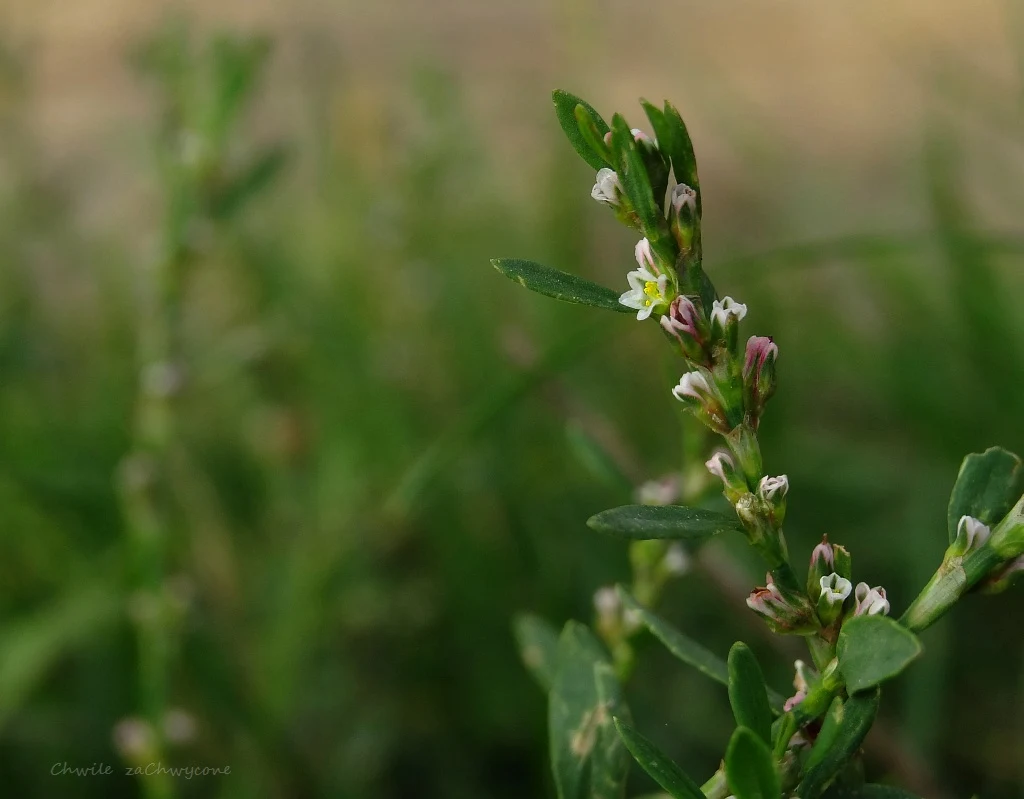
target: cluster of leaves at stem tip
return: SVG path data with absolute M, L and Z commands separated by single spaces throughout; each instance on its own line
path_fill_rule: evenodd
M 730 296 L 721 297 L 702 264 L 701 189 L 692 142 L 679 112 L 668 101 L 661 107 L 642 101 L 650 132 L 631 127 L 619 113 L 608 124 L 590 104 L 564 91 L 554 92 L 555 116 L 575 150 L 597 172 L 591 196 L 640 236 L 635 248 L 636 268 L 625 275 L 629 290 L 621 294 L 572 274 L 526 260 L 500 259 L 491 262 L 501 273 L 533 291 L 568 302 L 628 313 L 655 327 L 682 359 L 680 382 L 670 390 L 682 413 L 692 414 L 722 441 L 705 463 L 734 511 L 728 514 L 706 509 L 700 488 L 647 491 L 638 504 L 606 510 L 589 519 L 591 529 L 630 541 L 633 584 L 598 590 L 593 628 L 572 620 L 559 632 L 540 617 L 525 614 L 516 620 L 516 633 L 525 664 L 549 696 L 550 761 L 559 799 L 624 797 L 631 755 L 670 797 L 759 799 L 835 797 L 909 797 L 903 789 L 863 782 L 862 746 L 878 709 L 881 684 L 901 673 L 923 651 L 916 635 L 971 591 L 1003 591 L 1024 567 L 1024 472 L 1019 457 L 999 447 L 967 456 L 956 479 L 947 511 L 949 546 L 937 571 L 898 621 L 890 617 L 890 601 L 883 587 L 854 581 L 850 551 L 824 538 L 812 553 L 805 581 L 793 569 L 783 531 L 790 481 L 766 474 L 758 441 L 758 426 L 775 389 L 779 345 L 769 336 L 739 336 L 748 307 Z M 767 686 L 756 658 L 743 643 L 736 642 L 725 661 L 651 612 L 666 581 L 686 570 L 687 550 L 720 533 L 743 535 L 766 563 L 767 579 L 749 595 L 746 604 L 774 633 L 805 638 L 809 662 L 795 661 L 794 693 L 787 698 Z M 725 687 L 737 723 L 718 770 L 703 783 L 697 782 L 633 727 L 623 689 L 633 667 L 635 639 L 650 634 L 684 662 Z

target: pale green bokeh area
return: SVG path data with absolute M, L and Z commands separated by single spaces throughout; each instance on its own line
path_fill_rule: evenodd
M 190 286 L 183 328 L 191 373 L 182 407 L 171 580 L 188 604 L 173 681 L 174 704 L 195 717 L 197 736 L 170 753 L 177 763 L 232 767 L 231 776 L 178 782 L 182 797 L 550 797 L 544 699 L 518 660 L 511 628 L 515 612 L 589 621 L 593 590 L 628 576 L 625 545 L 587 530 L 588 516 L 630 499 L 630 486 L 667 473 L 681 462 L 681 412 L 668 392 L 680 368 L 653 324 L 533 296 L 489 267 L 491 257 L 529 257 L 623 291 L 635 240 L 588 196 L 594 175 L 561 137 L 548 96 L 559 85 L 641 125 L 638 97 L 672 100 L 689 124 L 701 169 L 706 265 L 719 290 L 749 305 L 744 334 L 772 334 L 780 346 L 779 389 L 761 429 L 767 470 L 790 476 L 787 534 L 798 570 L 823 533 L 852 550 L 855 579 L 883 585 L 901 612 L 942 557 L 948 494 L 963 454 L 996 444 L 1024 452 L 1023 272 L 1024 39 L 1016 3 L 652 3 L 405 3 L 191 4 L 197 41 L 213 29 L 267 32 L 275 49 L 236 147 L 283 140 L 290 154 L 283 176 L 220 237 Z M 112 728 L 137 710 L 129 567 L 113 475 L 129 444 L 134 377 L 135 282 L 156 249 L 161 203 L 151 152 L 157 104 L 124 57 L 161 19 L 163 8 L 90 0 L 65 11 L 18 2 L 5 9 L 0 99 L 0 782 L 10 796 L 136 797 L 138 783 L 118 773 Z M 868 770 L 931 797 L 1024 797 L 1024 591 L 971 599 L 923 637 L 926 655 L 884 692 L 881 726 L 869 741 Z M 637 728 L 701 780 L 713 773 L 732 732 L 727 694 L 651 643 L 627 691 Z M 738 542 L 723 541 L 666 594 L 662 615 L 722 656 L 738 638 L 753 647 L 773 688 L 787 695 L 798 645 L 775 646 L 744 610 L 742 595 L 761 576 Z M 52 765 L 113 764 L 113 777 L 51 777 Z M 629 795 L 652 788 L 637 770 Z

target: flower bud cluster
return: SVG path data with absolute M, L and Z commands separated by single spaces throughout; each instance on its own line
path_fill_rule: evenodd
M 770 572 L 766 578 L 766 587 L 754 589 L 746 601 L 747 606 L 761 617 L 773 631 L 779 634 L 809 634 L 815 632 L 819 627 L 815 612 L 808 599 L 801 591 L 782 588 L 776 584 Z

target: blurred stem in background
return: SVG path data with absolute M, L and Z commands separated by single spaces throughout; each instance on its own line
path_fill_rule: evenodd
M 181 527 L 175 506 L 176 476 L 184 460 L 176 429 L 177 405 L 188 382 L 188 354 L 185 342 L 184 315 L 189 277 L 203 265 L 218 236 L 246 201 L 271 181 L 284 161 L 280 147 L 271 147 L 240 168 L 232 166 L 233 127 L 255 85 L 256 77 L 269 49 L 264 38 L 214 37 L 204 52 L 192 54 L 186 28 L 173 22 L 161 30 L 137 55 L 139 70 L 155 79 L 161 94 L 162 121 L 157 150 L 164 205 L 159 253 L 151 267 L 143 272 L 138 323 L 138 391 L 132 448 L 121 465 L 120 496 L 133 556 L 134 590 L 130 611 L 137 633 L 140 718 L 122 721 L 115 736 L 125 759 L 134 765 L 166 764 L 173 674 L 185 604 L 173 578 L 175 544 Z M 144 770 L 143 789 L 149 799 L 169 799 L 176 794 L 172 776 L 161 768 Z

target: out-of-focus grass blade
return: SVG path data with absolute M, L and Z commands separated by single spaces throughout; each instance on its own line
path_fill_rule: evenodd
M 593 324 L 582 327 L 549 350 L 531 367 L 515 374 L 488 393 L 457 422 L 434 441 L 407 470 L 385 503 L 384 510 L 387 515 L 400 518 L 408 514 L 430 486 L 450 465 L 467 445 L 499 418 L 514 407 L 536 387 L 568 365 L 579 362 L 585 353 L 599 351 L 598 343 L 608 330 L 607 324 Z
M 66 594 L 58 598 L 50 605 L 7 626 L 0 634 L 0 727 L 26 702 L 32 692 L 62 658 L 80 646 L 93 643 L 118 617 L 121 611 L 122 597 L 115 584 L 106 578 L 83 585 L 73 585 Z
M 559 632 L 555 627 L 540 617 L 530 614 L 520 614 L 514 619 L 513 628 L 522 661 L 531 674 L 545 691 L 551 690 L 557 670 Z

